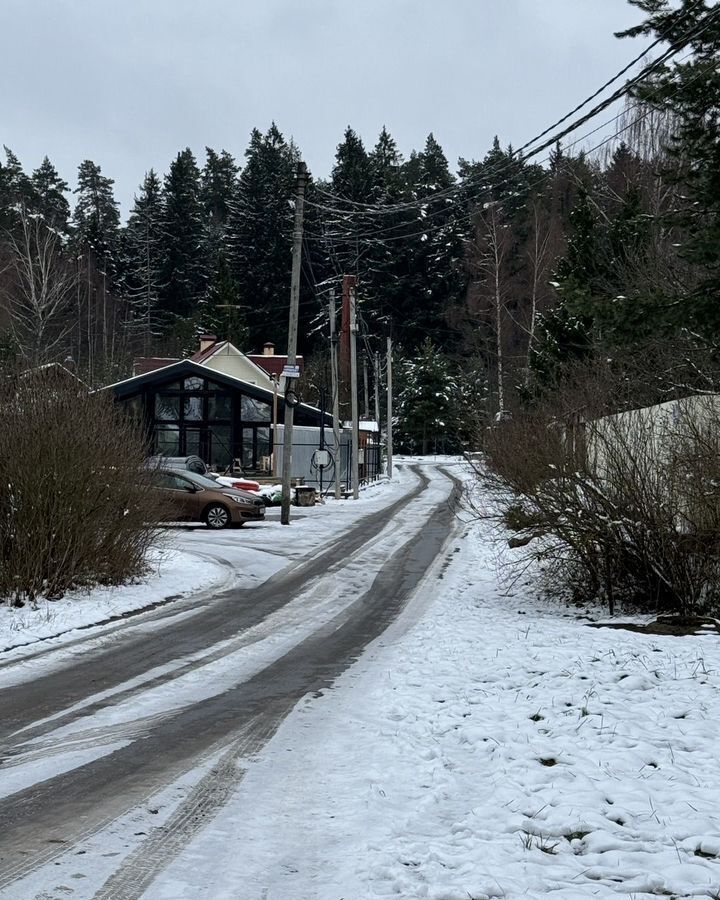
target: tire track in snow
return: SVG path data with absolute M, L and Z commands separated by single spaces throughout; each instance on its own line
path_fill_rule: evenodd
M 84 655 L 82 648 L 76 648 L 78 655 L 64 660 L 61 668 L 6 688 L 0 694 L 0 739 L 26 729 L 39 719 L 47 719 L 95 694 L 102 693 L 153 669 L 204 650 L 227 639 L 229 633 L 234 634 L 258 624 L 283 606 L 336 563 L 351 556 L 380 533 L 390 518 L 397 515 L 427 488 L 428 477 L 410 467 L 419 481 L 406 495 L 384 509 L 363 518 L 329 545 L 308 558 L 292 563 L 257 588 L 225 591 L 212 604 L 199 609 L 191 616 L 169 625 L 162 633 L 139 634 L 137 628 L 127 627 L 114 636 L 109 646 L 89 646 Z M 48 652 L 62 652 L 62 648 L 48 648 Z M 154 620 L 151 613 L 141 624 Z
M 397 615 L 439 552 L 451 530 L 454 515 L 445 500 L 432 510 L 418 535 L 404 543 L 382 567 L 362 596 L 352 605 L 248 681 L 208 701 L 192 706 L 165 722 L 145 740 L 122 750 L 111 760 L 102 760 L 56 785 L 50 785 L 21 798 L 0 816 L 0 849 L 5 848 L 0 886 L 7 885 L 36 868 L 37 861 L 48 861 L 66 848 L 45 843 L 54 821 L 83 821 L 81 833 L 64 832 L 64 838 L 72 845 L 145 800 L 162 785 L 183 773 L 213 744 L 227 740 L 228 724 L 242 722 L 252 732 L 254 718 L 261 717 L 264 733 L 253 739 L 257 748 L 273 733 L 284 714 L 306 693 L 328 688 L 334 680 Z M 166 829 L 174 838 L 157 836 L 159 851 L 152 870 L 156 873 L 193 835 L 186 815 L 178 810 L 175 830 Z M 200 803 L 206 815 L 211 807 L 218 810 L 229 794 L 223 789 L 211 793 L 215 801 L 206 800 L 203 788 L 190 805 Z M 123 877 L 129 879 L 126 893 L 108 896 L 140 896 L 131 886 L 138 878 L 130 864 Z M 141 883 L 148 883 L 149 870 L 143 871 Z

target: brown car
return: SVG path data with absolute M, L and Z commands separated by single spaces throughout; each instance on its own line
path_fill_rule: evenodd
M 179 471 L 168 469 L 159 469 L 154 474 L 153 479 L 156 487 L 169 500 L 167 518 L 171 521 L 202 521 L 210 528 L 217 529 L 242 525 L 248 521 L 263 521 L 265 516 L 265 504 L 256 494 L 225 487 L 207 477 L 188 471 Z

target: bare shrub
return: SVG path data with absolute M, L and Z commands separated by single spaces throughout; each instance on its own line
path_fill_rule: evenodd
M 137 425 L 104 394 L 89 395 L 80 382 L 53 366 L 6 378 L 0 389 L 0 597 L 16 606 L 43 596 L 55 598 L 71 587 L 121 583 L 141 573 L 156 532 L 150 523 L 159 519 L 153 492 L 149 486 L 150 473 L 144 469 L 145 447 Z
M 720 609 L 720 397 L 709 394 L 599 417 L 592 411 L 612 405 L 614 387 L 606 373 L 595 369 L 564 388 L 562 402 L 555 396 L 486 433 L 486 448 L 489 466 L 485 479 L 507 526 L 515 532 L 510 546 L 521 547 L 544 561 L 546 574 L 557 585 L 568 589 L 581 600 L 604 595 L 612 612 L 618 598 L 646 608 L 692 614 Z

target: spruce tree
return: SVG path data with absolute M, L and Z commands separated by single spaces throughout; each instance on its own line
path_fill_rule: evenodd
M 237 178 L 239 169 L 233 157 L 224 150 L 219 153 L 210 148 L 206 148 L 206 161 L 201 174 L 201 198 L 204 211 L 203 244 L 208 274 L 208 280 L 200 324 L 202 330 L 216 333 L 219 337 L 242 342 L 246 335 L 245 329 L 240 326 L 239 292 L 229 267 L 227 248 L 227 232 L 231 206 L 237 191 Z
M 248 329 L 249 346 L 258 350 L 266 340 L 282 346 L 286 343 L 288 319 L 287 310 L 290 287 L 292 229 L 293 214 L 292 201 L 298 150 L 283 137 L 274 122 L 264 136 L 257 128 L 252 132 L 239 182 L 236 198 L 231 207 L 227 231 L 227 255 L 230 271 L 237 285 L 238 296 Z
M 464 262 L 466 226 L 455 198 L 447 192 L 457 182 L 450 170 L 446 156 L 434 136 L 429 134 L 423 152 L 412 154 L 404 168 L 407 194 L 421 203 L 412 211 L 403 252 L 407 261 L 407 276 L 404 280 L 404 296 L 401 308 L 401 339 L 408 348 L 419 348 L 428 336 L 442 347 L 453 343 L 448 324 L 448 312 L 462 298 L 465 288 Z
M 162 188 L 158 175 L 151 169 L 145 176 L 134 202 L 123 237 L 124 255 L 124 287 L 130 307 L 129 326 L 132 333 L 138 337 L 145 355 L 149 354 L 153 338 L 162 327 L 158 312 L 164 242 L 163 225 Z
M 192 342 L 196 318 L 201 314 L 200 304 L 204 297 L 207 283 L 207 272 L 203 244 L 203 211 L 200 192 L 200 174 L 192 151 L 188 148 L 178 154 L 165 177 L 162 196 L 163 214 L 163 256 L 160 274 L 159 304 L 161 309 L 175 319 L 177 332 L 182 334 L 188 342 Z
M 414 454 L 445 453 L 458 452 L 461 430 L 458 380 L 454 375 L 447 360 L 433 344 L 431 339 L 427 338 L 420 347 L 418 355 L 413 358 L 399 359 L 396 368 L 398 375 L 398 389 L 396 405 L 397 424 L 396 429 L 397 446 L 400 450 Z

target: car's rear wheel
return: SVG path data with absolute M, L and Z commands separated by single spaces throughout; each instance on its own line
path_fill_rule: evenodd
M 212 504 L 206 510 L 204 514 L 204 520 L 207 527 L 214 529 L 228 528 L 231 523 L 231 518 L 229 510 L 221 504 Z

